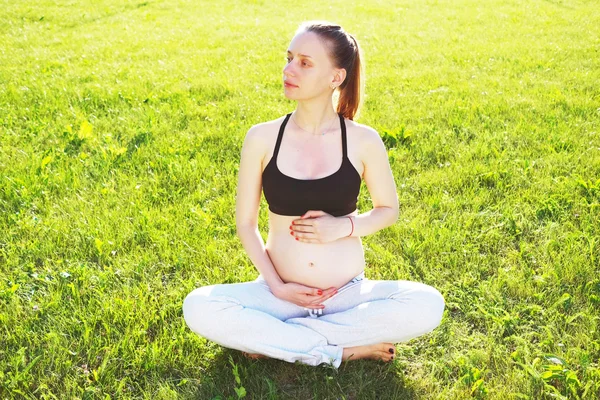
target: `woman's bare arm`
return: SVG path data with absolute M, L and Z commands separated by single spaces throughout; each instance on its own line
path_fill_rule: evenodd
M 242 147 L 238 178 L 236 201 L 236 223 L 237 235 L 249 257 L 269 286 L 273 290 L 283 283 L 274 267 L 266 250 L 264 242 L 258 229 L 258 216 L 262 184 L 262 162 L 265 152 L 265 142 L 262 136 L 262 125 L 255 125 L 247 133 Z
M 354 221 L 354 230 L 351 236 L 356 237 L 365 236 L 376 232 L 395 223 L 397 221 L 399 213 L 399 206 L 395 182 L 390 166 L 386 149 L 384 144 L 378 133 L 370 127 L 365 129 L 361 143 L 361 157 L 363 161 L 364 168 L 364 172 L 363 176 L 369 192 L 374 208 L 368 212 L 353 217 Z M 347 223 L 349 232 L 351 230 L 351 226 L 348 220 Z

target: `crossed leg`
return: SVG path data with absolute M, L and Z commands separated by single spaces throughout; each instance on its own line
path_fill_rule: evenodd
M 393 343 L 378 343 L 378 344 L 349 347 L 343 349 L 342 361 L 348 361 L 360 359 L 368 359 L 381 360 L 388 363 L 394 359 L 395 351 L 395 347 Z M 267 356 L 259 353 L 251 353 L 241 352 L 245 357 L 251 359 L 269 358 Z
M 395 353 L 393 343 L 405 341 L 431 331 L 440 323 L 444 308 L 443 296 L 431 286 L 412 281 L 373 281 L 365 279 L 344 286 L 331 298 L 324 302 L 325 307 L 320 318 L 308 313 L 305 308 L 280 300 L 273 295 L 264 281 L 257 281 L 238 284 L 216 285 L 199 288 L 190 293 L 184 303 L 184 316 L 187 324 L 195 332 L 226 347 L 234 348 L 247 353 L 249 357 L 258 358 L 264 355 L 290 362 L 299 361 L 311 365 L 333 360 L 333 365 L 337 368 L 342 361 L 365 358 L 372 358 L 390 361 Z

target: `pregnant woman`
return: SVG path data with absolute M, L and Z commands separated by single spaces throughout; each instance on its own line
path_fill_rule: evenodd
M 376 131 L 353 121 L 360 102 L 361 74 L 360 51 L 356 39 L 337 25 L 321 22 L 312 22 L 301 25 L 289 46 L 283 76 L 285 97 L 296 101 L 296 109 L 283 117 L 254 126 L 246 134 L 241 154 L 236 201 L 236 222 L 238 235 L 245 250 L 260 274 L 255 281 L 231 284 L 219 284 L 197 288 L 184 299 L 183 312 L 186 323 L 192 331 L 223 346 L 243 351 L 252 358 L 267 357 L 313 365 L 328 363 L 338 368 L 344 360 L 367 358 L 389 361 L 394 359 L 395 342 L 402 342 L 429 332 L 439 325 L 445 307 L 443 296 L 434 288 L 419 282 L 370 280 L 364 276 L 365 262 L 361 238 L 393 224 L 398 219 L 398 199 L 384 144 Z M 265 246 L 258 229 L 258 212 L 262 189 L 269 207 L 269 233 Z M 362 178 L 364 179 L 373 203 L 373 210 L 359 215 L 356 207 Z

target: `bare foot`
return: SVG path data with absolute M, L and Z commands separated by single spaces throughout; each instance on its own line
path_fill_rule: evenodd
M 258 353 L 250 353 L 242 352 L 243 355 L 247 358 L 251 359 L 255 359 L 268 358 L 268 357 L 262 354 Z
M 344 348 L 343 353 L 342 360 L 347 361 L 359 359 L 370 359 L 381 360 L 387 362 L 392 361 L 394 358 L 396 349 L 393 343 L 379 343 L 377 344 Z

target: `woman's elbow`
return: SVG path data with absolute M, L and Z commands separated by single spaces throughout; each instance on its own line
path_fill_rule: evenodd
M 249 231 L 253 231 L 257 229 L 258 225 L 257 222 L 248 221 L 246 222 L 236 222 L 236 235 L 239 237 L 243 235 L 245 233 Z
M 399 210 L 396 206 L 396 208 L 392 207 L 389 207 L 390 212 L 389 210 L 390 215 L 388 223 L 390 224 L 388 226 L 394 225 L 398 220 L 399 218 Z

